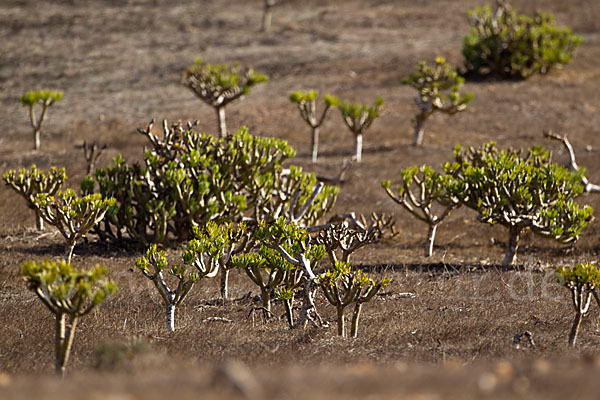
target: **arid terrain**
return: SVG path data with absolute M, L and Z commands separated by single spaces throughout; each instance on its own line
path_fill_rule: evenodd
M 163 305 L 153 285 L 134 267 L 141 248 L 119 249 L 91 238 L 75 248 L 74 263 L 82 267 L 105 264 L 121 289 L 78 325 L 68 376 L 62 383 L 53 376 L 53 317 L 25 286 L 18 267 L 28 259 L 60 258 L 64 250 L 63 238 L 52 228 L 37 233 L 33 213 L 13 190 L 0 184 L 0 399 L 192 398 L 402 398 L 583 398 L 591 396 L 600 366 L 600 313 L 595 303 L 584 320 L 575 350 L 566 347 L 574 310 L 567 290 L 555 284 L 554 267 L 599 260 L 600 218 L 591 222 L 575 244 L 563 245 L 528 234 L 523 237 L 515 267 L 501 268 L 507 229 L 478 223 L 474 212 L 460 207 L 440 226 L 433 258 L 422 256 L 427 228 L 390 200 L 379 184 L 385 179 L 397 181 L 401 168 L 427 163 L 437 168 L 451 159 L 454 145 L 475 146 L 494 140 L 501 147 L 546 146 L 559 164 L 569 162 L 561 143 L 543 138 L 544 129 L 567 135 L 591 181 L 600 184 L 600 2 L 593 0 L 513 0 L 514 7 L 527 14 L 540 10 L 554 14 L 557 24 L 569 26 L 585 40 L 570 65 L 524 81 L 468 80 L 463 89 L 475 95 L 468 111 L 455 116 L 435 115 L 427 121 L 423 147 L 413 148 L 411 120 L 416 113 L 415 90 L 400 83 L 418 61 L 443 56 L 454 65 L 462 66 L 462 38 L 470 30 L 465 13 L 486 0 L 322 0 L 288 1 L 274 8 L 271 32 L 261 32 L 262 0 L 66 0 L 49 2 L 2 0 L 0 12 L 0 173 L 34 164 L 44 169 L 54 165 L 67 168 L 68 185 L 76 189 L 87 171 L 81 145 L 85 141 L 109 145 L 96 166 L 106 166 L 120 153 L 130 162 L 141 159 L 146 142 L 136 130 L 152 120 L 199 120 L 202 131 L 216 132 L 215 112 L 179 83 L 182 73 L 198 56 L 212 63 L 242 62 L 269 76 L 269 80 L 226 109 L 230 131 L 246 124 L 253 134 L 285 139 L 299 151 L 293 163 L 320 175 L 337 176 L 344 160 L 353 154 L 353 138 L 335 109 L 322 127 L 319 163 L 310 163 L 310 130 L 288 98 L 290 91 L 314 89 L 370 105 L 378 95 L 385 99 L 385 110 L 365 135 L 363 163 L 350 165 L 332 214 L 346 212 L 395 214 L 397 235 L 353 254 L 352 265 L 392 279 L 384 294 L 365 306 L 357 339 L 338 339 L 335 329 L 335 310 L 319 297 L 318 308 L 331 327 L 289 331 L 284 321 L 247 317 L 260 293 L 243 274 L 232 275 L 232 302 L 218 306 L 218 280 L 205 280 L 178 311 L 175 333 L 165 330 Z M 50 109 L 43 129 L 41 150 L 34 152 L 27 111 L 17 100 L 28 89 L 63 90 L 65 98 Z M 578 201 L 600 210 L 600 195 L 582 195 Z M 180 257 L 181 247 L 167 249 L 172 261 Z M 530 331 L 534 344 L 521 335 Z M 281 303 L 273 307 L 283 314 Z

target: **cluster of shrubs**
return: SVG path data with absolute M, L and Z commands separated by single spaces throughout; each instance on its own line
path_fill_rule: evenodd
M 199 59 L 183 74 L 182 83 L 216 111 L 219 137 L 199 133 L 194 123 L 169 125 L 165 120 L 161 137 L 154 135 L 153 122 L 138 131 L 150 141 L 141 163 L 129 164 L 119 155 L 108 168 L 97 169 L 80 184 L 80 193 L 62 187 L 66 179 L 64 170 L 41 171 L 34 167 L 6 173 L 2 178 L 24 197 L 36 214 L 40 230 L 44 221 L 56 227 L 66 239 L 66 261 L 26 261 L 21 268 L 28 286 L 56 316 L 56 371 L 64 373 L 77 321 L 118 289 L 103 267 L 81 272 L 70 263 L 75 244 L 91 232 L 118 245 L 132 240 L 147 249 L 136 262 L 137 269 L 154 283 L 165 304 L 167 329 L 175 330 L 175 311 L 199 281 L 220 275 L 222 301 L 227 300 L 229 270 L 240 269 L 261 289 L 263 318 L 270 318 L 273 295 L 283 303 L 290 328 L 322 323 L 313 299 L 318 289 L 336 310 L 338 334 L 346 337 L 345 308 L 353 305 L 350 334 L 356 337 L 363 304 L 371 300 L 388 281 L 350 268 L 349 257 L 357 248 L 377 242 L 386 231 L 393 231 L 393 219 L 373 214 L 369 220 L 350 213 L 318 225 L 335 201 L 339 188 L 318 182 L 314 175 L 294 166 L 282 166 L 297 154 L 284 140 L 252 136 L 244 127 L 230 136 L 225 123 L 225 106 L 248 93 L 252 87 L 268 78 L 242 66 L 212 65 Z M 455 161 L 444 164 L 442 174 L 428 166 L 405 168 L 396 187 L 386 180 L 381 184 L 392 199 L 429 226 L 425 255 L 431 256 L 438 224 L 456 208 L 463 205 L 477 211 L 479 221 L 507 226 L 509 234 L 504 266 L 515 261 L 519 237 L 526 230 L 563 242 L 574 241 L 591 218 L 592 209 L 574 202 L 581 191 L 582 171 L 571 172 L 553 163 L 548 152 L 536 147 L 525 153 L 513 149 L 498 150 L 492 142 L 477 149 L 455 149 Z M 504 1 L 498 0 L 495 13 L 488 7 L 470 12 L 474 30 L 465 38 L 463 50 L 469 71 L 524 78 L 536 72 L 545 73 L 554 65 L 567 63 L 582 40 L 567 29 L 554 28 L 550 15 L 528 17 L 516 14 Z M 419 91 L 413 145 L 422 144 L 425 119 L 437 111 L 451 115 L 465 110 L 472 95 L 459 93 L 465 79 L 440 56 L 430 65 L 423 61 L 403 82 Z M 338 108 L 355 141 L 355 160 L 361 160 L 363 134 L 380 114 L 384 100 L 377 98 L 372 106 L 345 102 L 326 94 L 321 115 L 316 112 L 317 91 L 298 91 L 289 95 L 312 130 L 312 161 L 317 161 L 319 130 L 330 108 Z M 572 291 L 577 314 L 569 344 L 574 344 L 580 322 L 600 281 L 595 266 L 583 265 L 556 271 L 560 281 Z M 27 92 L 20 100 L 29 107 L 35 147 L 39 149 L 39 132 L 48 108 L 63 97 L 60 92 Z M 188 242 L 179 264 L 170 265 L 161 246 L 171 241 Z M 300 315 L 294 315 L 294 301 L 301 297 Z M 34 105 L 42 105 L 41 117 L 35 118 Z M 171 288 L 164 275 L 168 273 L 177 284 Z

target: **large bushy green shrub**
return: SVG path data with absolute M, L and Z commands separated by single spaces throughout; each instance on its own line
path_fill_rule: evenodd
M 505 0 L 497 0 L 497 6 L 494 12 L 490 6 L 475 9 L 469 12 L 469 19 L 472 26 L 471 32 L 464 37 L 463 50 L 467 69 L 479 73 L 489 73 L 502 77 L 515 77 L 526 78 L 535 73 L 545 74 L 553 67 L 558 64 L 567 64 L 572 60 L 575 50 L 582 42 L 582 37 L 572 33 L 568 27 L 560 28 L 554 25 L 553 15 L 540 13 L 533 16 L 519 14 L 510 7 Z
M 102 239 L 119 241 L 128 236 L 144 244 L 164 242 L 171 233 L 177 240 L 186 240 L 192 237 L 194 227 L 204 227 L 209 220 L 218 223 L 245 220 L 250 222 L 273 221 L 282 216 L 301 224 L 313 224 L 333 206 L 338 188 L 318 184 L 313 174 L 306 173 L 297 167 L 282 168 L 282 163 L 296 155 L 296 151 L 283 140 L 253 136 L 244 127 L 231 137 L 224 139 L 198 133 L 192 125 L 175 124 L 170 127 L 165 123 L 163 127 L 163 137 L 159 138 L 152 133 L 152 124 L 140 131 L 152 144 L 146 151 L 143 164 L 128 165 L 121 157 L 116 158 L 111 168 L 95 170 L 94 179 L 88 178 L 81 184 L 85 194 L 97 190 L 105 197 L 115 197 L 119 211 L 94 228 Z
M 508 243 L 503 265 L 508 265 L 514 262 L 520 236 L 524 230 L 530 229 L 536 234 L 565 243 L 577 240 L 581 231 L 592 218 L 593 209 L 589 206 L 579 206 L 574 198 L 582 193 L 584 187 L 580 184 L 582 171 L 572 172 L 552 162 L 550 154 L 540 147 L 534 147 L 524 154 L 519 150 L 498 150 L 493 143 L 489 143 L 478 149 L 470 148 L 465 151 L 458 146 L 455 151 L 456 162 L 444 164 L 445 171 L 455 177 L 447 187 L 449 194 L 459 199 L 461 203 L 478 212 L 478 219 L 482 222 L 506 226 L 509 231 Z

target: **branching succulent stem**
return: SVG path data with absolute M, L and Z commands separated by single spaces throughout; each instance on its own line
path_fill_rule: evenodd
M 518 245 L 521 229 L 520 227 L 509 227 L 509 233 L 505 257 L 501 265 L 505 267 L 511 265 L 516 261 L 516 256 L 518 248 Z
M 217 116 L 218 131 L 221 138 L 226 138 L 227 136 L 226 118 L 225 111 L 225 107 L 223 106 L 216 106 L 215 109 Z
M 412 146 L 421 146 L 422 144 L 424 133 L 424 123 L 431 113 L 425 110 L 421 110 L 415 117 L 414 126 L 414 136 Z
M 425 248 L 425 257 L 431 257 L 433 253 L 434 243 L 438 224 L 429 224 L 429 226 L 427 240 Z
M 345 306 L 341 306 L 340 308 L 338 305 L 337 310 L 337 322 L 338 336 L 343 337 L 345 336 L 345 323 L 344 310 Z
M 351 326 L 351 337 L 357 337 L 358 333 L 358 326 L 360 315 L 362 308 L 362 303 L 358 302 L 357 302 L 354 309 Z
M 318 156 L 319 134 L 319 127 L 313 127 L 312 130 L 311 148 L 312 156 L 312 162 L 315 163 L 317 162 Z
M 356 162 L 361 162 L 362 158 L 363 139 L 362 134 L 359 134 L 355 135 L 355 154 Z

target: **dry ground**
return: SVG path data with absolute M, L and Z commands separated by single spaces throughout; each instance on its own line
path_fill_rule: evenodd
M 256 291 L 242 275 L 233 278 L 233 296 L 241 299 L 223 307 L 216 306 L 217 282 L 207 282 L 191 296 L 177 318 L 177 333 L 166 334 L 158 294 L 133 266 L 140 250 L 111 248 L 95 242 L 75 248 L 75 263 L 84 266 L 107 264 L 122 290 L 79 325 L 71 363 L 74 379 L 60 385 L 47 376 L 53 360 L 51 318 L 19 278 L 19 264 L 30 258 L 59 257 L 63 250 L 61 238 L 51 230 L 43 236 L 33 231 L 33 216 L 20 198 L 6 187 L 0 188 L 0 398 L 53 397 L 62 388 L 73 397 L 96 398 L 110 383 L 112 395 L 157 398 L 175 385 L 183 398 L 199 392 L 216 397 L 236 394 L 272 398 L 318 396 L 356 398 L 376 393 L 385 398 L 403 394 L 427 397 L 559 398 L 577 384 L 581 395 L 590 394 L 589 377 L 597 373 L 596 349 L 600 342 L 597 310 L 584 322 L 577 351 L 567 352 L 565 345 L 572 316 L 567 292 L 553 283 L 553 267 L 598 259 L 599 219 L 589 224 L 577 245 L 567 247 L 526 235 L 520 249 L 518 266 L 509 270 L 499 268 L 506 231 L 479 224 L 470 211 L 459 209 L 440 230 L 433 259 L 421 257 L 426 228 L 392 203 L 380 188 L 381 179 L 396 179 L 401 168 L 425 162 L 436 166 L 450 159 L 454 145 L 477 145 L 494 139 L 501 146 L 547 145 L 561 163 L 567 160 L 560 146 L 541 137 L 544 128 L 568 134 L 592 181 L 600 182 L 599 136 L 600 72 L 600 3 L 594 0 L 514 0 L 514 6 L 523 11 L 545 10 L 586 39 L 571 66 L 529 80 L 468 82 L 464 87 L 475 95 L 469 111 L 454 117 L 434 116 L 427 123 L 423 148 L 410 147 L 414 91 L 399 83 L 417 61 L 441 55 L 459 66 L 462 37 L 468 32 L 465 11 L 487 2 L 478 0 L 395 1 L 367 0 L 289 2 L 275 9 L 272 33 L 260 33 L 261 0 L 208 1 L 92 0 L 40 2 L 3 0 L 0 11 L 0 172 L 36 163 L 40 167 L 65 166 L 74 188 L 85 174 L 85 162 L 78 146 L 86 140 L 110 145 L 99 164 L 104 166 L 118 153 L 130 160 L 140 159 L 145 141 L 135 130 L 153 119 L 199 119 L 203 130 L 214 132 L 214 113 L 179 84 L 180 73 L 198 56 L 215 63 L 238 60 L 268 74 L 271 80 L 228 109 L 228 128 L 248 125 L 253 133 L 286 139 L 300 151 L 295 163 L 321 174 L 334 175 L 352 150 L 352 138 L 334 111 L 322 130 L 321 160 L 316 166 L 309 163 L 309 131 L 286 96 L 290 91 L 311 88 L 368 104 L 379 95 L 385 99 L 386 111 L 365 136 L 363 163 L 350 169 L 334 211 L 394 212 L 401 234 L 357 254 L 352 262 L 393 279 L 388 291 L 366 307 L 358 339 L 339 341 L 333 328 L 289 332 L 282 321 L 265 324 L 247 317 Z M 64 90 L 64 99 L 49 111 L 40 152 L 32 152 L 27 114 L 16 99 L 31 87 Z M 142 336 L 144 345 L 125 352 L 113 343 L 134 336 Z M 536 346 L 512 342 L 515 334 L 532 331 Z M 599 197 L 591 195 L 580 199 L 600 210 Z M 321 298 L 321 311 L 331 322 L 335 316 Z M 37 389 L 31 386 L 31 375 L 43 374 Z M 208 319 L 216 316 L 232 319 L 232 324 Z M 175 260 L 180 251 L 171 249 L 169 255 Z M 137 379 L 122 379 L 129 372 Z

